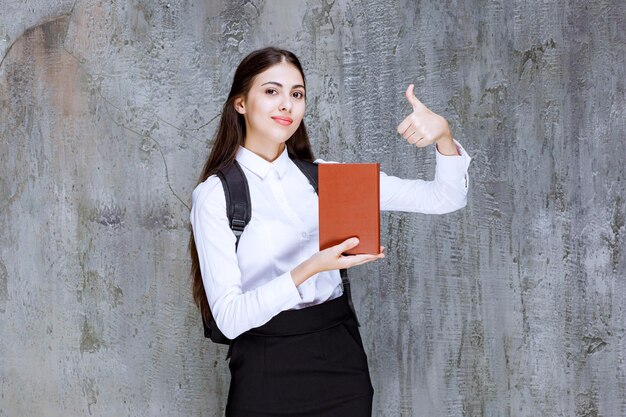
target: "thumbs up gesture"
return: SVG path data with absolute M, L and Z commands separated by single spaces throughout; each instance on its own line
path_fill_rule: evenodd
M 428 109 L 414 94 L 414 85 L 410 84 L 407 89 L 405 94 L 407 99 L 413 108 L 413 112 L 400 123 L 397 128 L 397 132 L 410 143 L 418 147 L 425 147 L 434 143 L 437 145 L 437 149 L 444 155 L 459 155 L 453 140 L 447 121 L 441 116 Z

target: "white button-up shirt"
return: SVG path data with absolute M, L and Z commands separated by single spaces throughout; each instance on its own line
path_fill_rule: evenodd
M 290 159 L 286 150 L 271 163 L 240 146 L 236 158 L 244 172 L 249 185 L 252 210 L 251 219 L 240 238 L 235 252 L 235 237 L 229 226 L 223 187 L 218 177 L 214 175 L 196 187 L 192 196 L 192 208 L 190 217 L 204 285 L 210 307 L 217 324 L 224 335 L 232 339 L 246 331 L 264 324 L 281 311 L 302 308 L 324 302 L 342 295 L 340 271 L 325 271 L 315 275 L 296 288 L 289 271 L 319 250 L 318 221 L 318 198 L 308 180 Z M 443 214 L 466 206 L 467 182 L 467 169 L 471 159 L 457 142 L 461 156 L 445 156 L 436 151 L 436 173 L 433 181 L 411 180 L 380 174 L 380 210 L 391 210 Z

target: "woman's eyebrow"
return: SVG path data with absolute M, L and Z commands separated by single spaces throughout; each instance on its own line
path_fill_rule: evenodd
M 263 86 L 268 84 L 272 84 L 282 88 L 283 86 L 282 84 L 277 82 L 271 81 L 270 81 L 260 85 Z M 303 85 L 297 84 L 292 87 L 292 89 L 297 88 L 301 88 L 305 89 L 305 86 Z

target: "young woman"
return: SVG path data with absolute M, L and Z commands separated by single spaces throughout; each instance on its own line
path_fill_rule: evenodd
M 313 156 L 304 122 L 306 87 L 302 67 L 294 53 L 276 48 L 265 48 L 248 54 L 237 68 L 212 149 L 192 198 L 191 222 L 193 231 L 190 241 L 195 300 L 206 319 L 211 311 L 219 328 L 232 341 L 230 363 L 231 381 L 226 411 L 227 416 L 367 417 L 371 415 L 373 390 L 358 328 L 342 290 L 339 270 L 383 258 L 385 254 L 345 256 L 341 254 L 359 243 L 357 238 L 351 238 L 332 248 L 318 252 L 318 229 L 317 194 L 291 158 L 312 161 Z M 466 205 L 467 169 L 470 159 L 460 145 L 453 140 L 446 121 L 426 108 L 414 95 L 411 84 L 405 93 L 414 111 L 399 124 L 398 131 L 409 143 L 421 147 L 437 144 L 437 167 L 434 181 L 405 180 L 380 173 L 381 209 L 433 213 L 451 212 Z M 236 160 L 242 168 L 249 186 L 252 216 L 235 249 L 235 237 L 229 226 L 223 187 L 215 172 Z

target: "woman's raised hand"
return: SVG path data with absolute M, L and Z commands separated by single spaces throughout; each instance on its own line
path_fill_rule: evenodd
M 407 99 L 413 108 L 413 112 L 400 123 L 397 128 L 397 132 L 410 143 L 418 147 L 425 147 L 434 143 L 436 144 L 439 151 L 446 155 L 458 155 L 456 145 L 455 145 L 446 119 L 428 109 L 414 94 L 414 85 L 410 84 L 407 89 L 405 94 Z
M 344 256 L 343 253 L 357 246 L 359 242 L 359 238 L 349 238 L 342 243 L 318 252 L 303 262 L 291 271 L 292 278 L 295 284 L 299 285 L 315 274 L 324 271 L 350 268 L 351 267 L 384 258 L 384 247 L 380 247 L 380 253 L 376 255 L 364 254 Z

